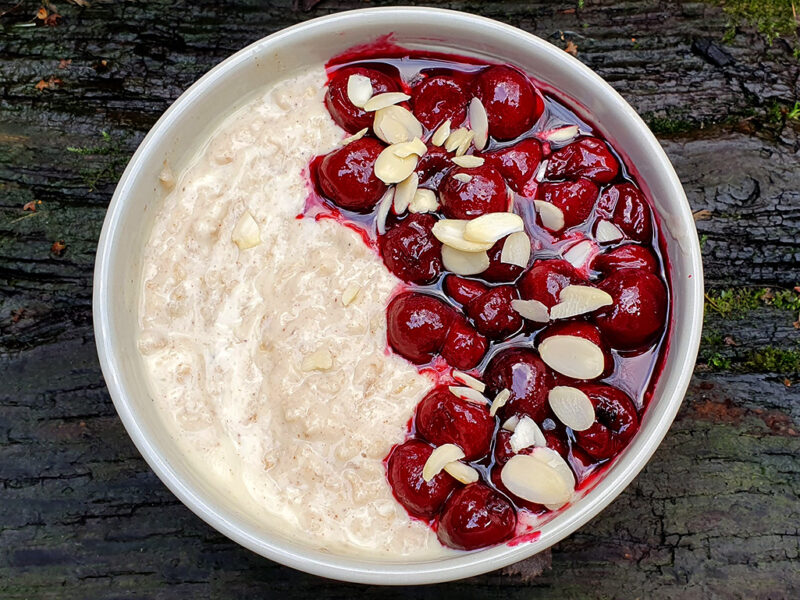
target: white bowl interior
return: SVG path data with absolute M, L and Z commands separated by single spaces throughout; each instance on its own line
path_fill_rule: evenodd
M 94 310 L 98 351 L 109 390 L 127 430 L 147 461 L 169 488 L 198 515 L 220 531 L 254 551 L 295 568 L 333 578 L 372 583 L 407 584 L 443 581 L 478 574 L 521 560 L 552 545 L 582 525 L 608 504 L 639 472 L 663 438 L 683 398 L 695 360 L 702 322 L 702 276 L 699 247 L 690 209 L 674 171 L 654 137 L 630 107 L 600 78 L 560 49 L 512 27 L 464 13 L 428 9 L 408 8 L 353 11 L 319 19 L 287 29 L 253 44 L 216 67 L 178 99 L 153 128 L 132 159 L 115 192 L 100 239 L 95 277 Z M 395 42 L 403 46 L 485 56 L 491 60 L 513 63 L 582 104 L 605 135 L 609 137 L 636 168 L 641 183 L 650 190 L 665 228 L 673 291 L 671 348 L 652 403 L 634 440 L 606 474 L 603 480 L 588 494 L 544 526 L 538 540 L 513 547 L 503 546 L 426 563 L 391 564 L 365 561 L 318 552 L 295 543 L 283 533 L 266 528 L 252 515 L 239 510 L 235 499 L 212 487 L 185 461 L 154 410 L 145 381 L 145 373 L 135 343 L 142 250 L 164 194 L 157 178 L 165 159 L 178 170 L 223 118 L 244 104 L 255 89 L 310 64 L 321 63 L 350 47 L 371 41 L 392 31 Z

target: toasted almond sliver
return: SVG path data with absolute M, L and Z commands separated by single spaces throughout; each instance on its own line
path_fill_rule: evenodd
M 447 245 L 443 245 L 441 251 L 442 261 L 445 268 L 457 275 L 466 276 L 475 275 L 483 272 L 490 267 L 490 260 L 486 252 L 466 252 L 459 250 Z
M 373 130 L 378 138 L 389 144 L 393 144 L 411 141 L 416 137 L 421 139 L 423 132 L 422 125 L 410 111 L 400 106 L 393 105 L 376 111 L 373 123 Z
M 513 433 L 516 427 L 520 420 L 518 415 L 513 415 L 504 422 L 501 427 L 503 430 L 508 431 Z
M 523 317 L 531 321 L 539 323 L 544 323 L 548 322 L 550 318 L 548 308 L 542 302 L 535 300 L 530 300 L 514 299 L 511 301 L 512 309 Z
M 386 233 L 386 222 L 388 215 L 393 203 L 393 199 L 395 191 L 393 187 L 389 187 L 379 202 L 376 218 L 376 224 L 378 233 L 382 235 Z
M 576 268 L 580 269 L 585 265 L 593 251 L 594 245 L 588 240 L 584 240 L 572 246 L 564 253 L 563 258 L 566 260 Z
M 452 158 L 452 162 L 459 166 L 463 168 L 473 168 L 482 166 L 486 160 L 484 158 L 472 155 L 463 155 L 461 156 L 456 156 Z
M 401 215 L 407 210 L 418 188 L 419 177 L 416 172 L 412 172 L 406 179 L 396 185 L 395 189 L 393 209 L 396 215 Z
M 485 384 L 476 378 L 464 372 L 454 369 L 451 373 L 452 377 L 457 381 L 467 386 L 472 388 L 481 393 L 485 392 Z
M 364 137 L 368 131 L 368 128 L 363 128 L 356 133 L 350 136 L 345 138 L 340 142 L 340 146 L 345 146 Z
M 531 446 L 540 447 L 546 446 L 547 442 L 539 426 L 528 416 L 522 416 L 519 420 L 515 427 L 512 435 L 509 440 L 509 445 L 514 453 L 518 453 L 522 450 Z
M 611 305 L 613 301 L 612 297 L 606 292 L 592 286 L 570 285 L 561 290 L 559 298 L 560 302 L 551 308 L 549 316 L 553 319 L 562 319 L 592 312 L 600 308 Z
M 576 379 L 595 379 L 601 375 L 605 367 L 605 358 L 602 350 L 594 343 L 584 338 L 570 335 L 554 335 L 547 338 L 539 344 L 538 350 L 542 359 L 549 367 L 566 376 Z
M 464 183 L 468 183 L 472 180 L 472 176 L 466 173 L 457 173 L 453 175 L 453 178 L 460 182 Z
M 585 431 L 593 425 L 595 420 L 595 411 L 592 402 L 584 392 L 576 388 L 568 386 L 556 386 L 548 393 L 548 402 L 556 417 L 566 426 L 576 431 Z
M 534 200 L 534 205 L 537 212 L 544 227 L 553 232 L 557 232 L 564 228 L 565 222 L 563 211 L 559 208 L 551 203 L 540 200 Z
M 470 466 L 458 461 L 453 461 L 444 466 L 444 470 L 459 482 L 465 484 L 475 483 L 479 478 L 479 474 L 477 470 Z
M 431 138 L 431 143 L 435 146 L 442 146 L 448 138 L 451 132 L 451 121 L 452 120 L 448 119 L 438 127 L 434 133 Z
M 563 143 L 572 141 L 579 133 L 579 127 L 576 125 L 570 125 L 546 131 L 542 136 L 542 139 L 551 143 Z
M 458 398 L 480 405 L 485 405 L 489 404 L 489 400 L 479 392 L 471 387 L 467 386 L 449 386 L 449 391 Z
M 359 108 L 363 108 L 373 95 L 373 90 L 371 80 L 363 75 L 353 74 L 348 78 L 347 87 L 347 92 L 348 98 L 353 105 Z
M 523 231 L 519 231 L 511 234 L 505 240 L 501 253 L 500 262 L 504 264 L 509 264 L 521 267 L 526 268 L 530 259 L 531 253 L 531 243 L 527 234 Z
M 506 212 L 497 212 L 485 214 L 467 222 L 464 229 L 464 238 L 469 241 L 483 243 L 494 243 L 503 238 L 513 233 L 523 231 L 524 227 L 524 221 L 520 216 L 514 213 Z
M 417 136 L 411 141 L 390 145 L 394 154 L 399 157 L 404 158 L 413 154 L 419 156 L 424 155 L 427 151 L 427 147 Z
M 240 250 L 245 250 L 256 246 L 261 243 L 258 224 L 249 212 L 245 212 L 239 219 L 231 234 L 232 241 L 237 245 Z
M 550 450 L 545 448 L 536 448 L 533 454 L 516 454 L 506 463 L 501 472 L 501 481 L 512 494 L 522 499 L 539 504 L 555 505 L 563 505 L 571 499 L 575 484 L 570 485 L 559 467 L 554 466 L 544 460 L 540 460 L 533 455 L 540 450 Z
M 382 181 L 387 184 L 391 184 L 398 183 L 409 177 L 416 167 L 418 159 L 416 155 L 412 154 L 406 157 L 399 157 L 393 151 L 390 145 L 380 153 L 374 164 L 374 171 L 376 176 Z
M 441 242 L 456 249 L 468 252 L 482 252 L 488 250 L 492 247 L 493 242 L 481 243 L 468 241 L 464 239 L 464 230 L 468 221 L 464 220 L 448 219 L 441 219 L 434 224 L 432 231 L 435 237 Z
M 499 409 L 503 407 L 507 402 L 510 397 L 510 390 L 506 389 L 502 389 L 497 395 L 492 402 L 489 412 L 490 416 L 494 417 Z
M 464 453 L 459 447 L 454 444 L 443 444 L 433 450 L 423 467 L 423 479 L 427 482 L 431 481 L 449 463 L 460 460 L 464 458 Z
M 546 172 L 548 161 L 546 158 L 539 166 L 534 176 L 534 180 L 537 182 L 540 182 L 544 180 Z
M 410 96 L 401 92 L 387 92 L 372 96 L 363 106 L 363 110 L 367 112 L 372 112 L 409 100 Z
M 354 283 L 350 283 L 345 289 L 342 294 L 342 302 L 344 306 L 348 306 L 355 300 L 359 293 L 361 289 L 359 285 Z
M 611 222 L 606 220 L 602 220 L 597 223 L 595 231 L 595 238 L 598 243 L 608 243 L 617 241 L 623 238 L 624 236 L 623 232 L 615 225 Z
M 327 370 L 331 368 L 333 361 L 330 352 L 325 348 L 321 348 L 304 357 L 300 367 L 302 371 L 307 372 L 317 370 Z
M 473 97 L 470 102 L 469 109 L 469 115 L 470 127 L 474 134 L 473 142 L 476 150 L 483 150 L 488 140 L 488 118 L 485 108 L 480 99 Z
M 419 188 L 416 191 L 409 205 L 409 212 L 414 213 L 424 213 L 437 211 L 439 207 L 439 203 L 437 198 L 435 192 L 429 189 Z
M 444 143 L 445 149 L 449 152 L 456 151 L 465 141 L 468 145 L 471 141 L 474 134 L 466 128 L 462 127 L 451 132 L 450 134 Z

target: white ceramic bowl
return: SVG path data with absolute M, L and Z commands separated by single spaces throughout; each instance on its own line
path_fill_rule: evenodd
M 420 584 L 457 579 L 497 569 L 542 551 L 579 528 L 609 504 L 641 470 L 665 435 L 681 403 L 693 369 L 701 332 L 703 293 L 701 256 L 690 208 L 674 170 L 655 138 L 630 106 L 602 79 L 559 48 L 511 26 L 465 13 L 423 8 L 386 8 L 346 12 L 306 22 L 266 37 L 225 60 L 188 89 L 164 114 L 141 143 L 117 186 L 100 236 L 94 280 L 94 324 L 99 357 L 110 393 L 127 431 L 150 466 L 175 495 L 211 526 L 254 552 L 291 567 L 330 578 L 376 584 Z M 350 47 L 365 43 L 392 31 L 399 45 L 481 56 L 517 65 L 583 106 L 587 115 L 637 168 L 640 182 L 655 200 L 667 241 L 673 297 L 671 341 L 665 366 L 638 434 L 594 489 L 543 526 L 538 540 L 511 547 L 501 546 L 429 562 L 387 564 L 322 553 L 298 544 L 279 531 L 270 531 L 242 511 L 189 467 L 153 410 L 135 340 L 142 250 L 163 194 L 157 180 L 164 160 L 179 168 L 201 140 L 207 138 L 219 120 L 240 106 L 255 89 L 306 65 L 323 62 Z

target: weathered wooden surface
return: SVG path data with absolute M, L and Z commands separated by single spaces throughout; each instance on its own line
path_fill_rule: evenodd
M 0 598 L 149 598 L 348 597 L 649 598 L 701 597 L 792 598 L 800 597 L 800 345 L 796 325 L 800 303 L 792 288 L 800 282 L 800 124 L 779 110 L 798 101 L 800 64 L 783 40 L 771 46 L 747 28 L 723 44 L 726 18 L 716 5 L 646 0 L 566 2 L 432 2 L 441 6 L 477 12 L 522 27 L 560 45 L 576 43 L 578 57 L 612 83 L 652 124 L 674 162 L 694 208 L 712 212 L 701 222 L 708 289 L 733 291 L 711 296 L 701 362 L 677 422 L 646 470 L 605 512 L 553 550 L 552 568 L 531 582 L 498 573 L 437 587 L 383 590 L 335 583 L 286 569 L 245 551 L 210 529 L 178 502 L 145 466 L 117 419 L 100 374 L 92 337 L 90 291 L 95 244 L 116 177 L 148 128 L 185 87 L 225 56 L 270 32 L 303 19 L 365 4 L 351 0 L 323 1 L 309 13 L 293 9 L 291 0 L 94 2 L 86 9 L 61 0 L 55 27 L 34 24 L 39 2 L 0 2 L 0 485 Z M 771 299 L 761 288 L 790 290 Z M 22 206 L 41 201 L 35 213 Z

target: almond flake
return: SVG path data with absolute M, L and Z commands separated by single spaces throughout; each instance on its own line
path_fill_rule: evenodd
M 462 400 L 481 405 L 485 405 L 489 403 L 489 400 L 479 392 L 473 388 L 468 386 L 449 386 L 448 388 L 451 393 Z
M 474 134 L 466 128 L 462 127 L 451 132 L 450 134 L 444 143 L 445 149 L 449 152 L 455 151 L 466 141 L 467 145 L 470 143 Z
M 488 118 L 485 108 L 480 99 L 473 97 L 470 103 L 468 111 L 469 115 L 470 126 L 474 134 L 473 142 L 476 149 L 480 151 L 484 149 L 488 140 Z
M 363 108 L 373 95 L 373 90 L 371 80 L 363 75 L 354 74 L 348 78 L 347 87 L 347 92 L 348 98 L 353 105 L 359 108 Z
M 576 379 L 595 379 L 603 373 L 605 366 L 605 357 L 602 350 L 594 343 L 584 338 L 570 335 L 553 335 L 540 343 L 538 350 L 542 359 L 549 367 L 566 376 Z
M 159 174 L 159 180 L 163 186 L 167 189 L 172 189 L 175 184 L 175 180 L 174 173 L 165 160 L 162 169 Z
M 506 431 L 514 433 L 515 429 L 518 424 L 520 419 L 518 415 L 514 415 L 509 418 L 502 424 L 501 428 Z
M 428 189 L 420 188 L 416 190 L 408 208 L 410 213 L 424 213 L 436 211 L 439 207 L 439 203 L 434 191 Z
M 472 155 L 462 155 L 460 156 L 456 156 L 451 159 L 453 163 L 463 168 L 473 168 L 482 166 L 486 160 L 484 158 Z
M 548 397 L 549 405 L 558 419 L 566 426 L 576 431 L 584 431 L 590 428 L 595 422 L 595 411 L 592 402 L 584 392 L 576 388 L 567 386 L 555 386 L 549 393 Z
M 601 220 L 597 224 L 595 231 L 595 238 L 598 243 L 608 243 L 617 241 L 623 238 L 624 236 L 623 232 L 615 225 L 609 221 L 605 220 Z
M 393 208 L 396 215 L 401 215 L 408 209 L 409 205 L 413 199 L 418 187 L 419 177 L 416 172 L 412 172 L 411 175 L 396 185 L 395 189 L 394 202 Z
M 547 306 L 541 302 L 536 300 L 530 300 L 514 299 L 511 301 L 512 309 L 514 310 L 524 318 L 537 323 L 544 323 L 548 322 L 550 318 Z
M 480 216 L 467 222 L 464 231 L 464 238 L 469 241 L 475 242 L 494 243 L 507 236 L 513 233 L 523 231 L 524 227 L 524 222 L 520 216 L 514 213 L 506 212 L 498 212 L 496 213 L 488 213 Z
M 374 164 L 374 171 L 376 176 L 382 181 L 387 184 L 391 184 L 398 183 L 409 177 L 416 167 L 418 159 L 416 155 L 412 154 L 406 157 L 399 157 L 393 151 L 390 145 L 380 153 Z
M 485 384 L 481 381 L 470 375 L 461 371 L 453 369 L 451 373 L 452 377 L 457 381 L 482 393 L 485 391 Z
M 530 259 L 531 253 L 531 243 L 527 234 L 523 231 L 519 231 L 511 234 L 505 240 L 501 253 L 500 262 L 504 264 L 509 264 L 521 267 L 526 268 Z
M 423 133 L 422 126 L 413 114 L 408 110 L 399 106 L 393 105 L 376 111 L 373 123 L 373 130 L 376 136 L 383 141 L 389 144 L 395 144 L 410 141 L 415 138 L 421 138 Z
M 453 461 L 444 466 L 444 470 L 455 479 L 461 483 L 468 484 L 478 481 L 479 477 L 478 471 L 472 467 L 461 462 Z
M 450 135 L 451 131 L 451 120 L 447 119 L 443 124 L 438 127 L 432 136 L 430 141 L 433 145 L 439 147 L 443 145 Z
M 447 245 L 443 245 L 441 251 L 442 261 L 445 268 L 457 275 L 464 276 L 476 275 L 483 272 L 489 268 L 490 264 L 490 260 L 486 252 L 466 252 L 459 250 Z
M 542 447 L 546 447 L 546 439 L 539 426 L 528 416 L 522 416 L 519 420 L 515 427 L 512 435 L 509 439 L 509 445 L 514 453 L 518 453 L 522 450 L 531 446 Z
M 474 138 L 474 132 L 468 131 L 466 136 L 458 147 L 455 152 L 455 156 L 457 157 L 465 155 L 471 144 Z
M 393 203 L 394 193 L 395 192 L 394 187 L 389 187 L 379 202 L 376 217 L 376 224 L 378 233 L 381 235 L 385 234 L 386 230 L 386 222 L 388 215 Z
M 417 136 L 411 141 L 390 145 L 394 154 L 399 157 L 404 158 L 413 154 L 419 156 L 424 155 L 427 151 L 427 147 Z
M 331 368 L 332 364 L 332 357 L 329 351 L 325 348 L 321 348 L 304 357 L 300 367 L 302 371 L 307 372 L 317 370 L 327 370 Z
M 473 242 L 465 240 L 464 235 L 464 231 L 468 221 L 464 220 L 448 219 L 441 219 L 433 225 L 432 232 L 437 239 L 444 244 L 466 252 L 482 252 L 488 250 L 493 246 L 493 242 L 481 243 Z
M 587 240 L 584 240 L 572 246 L 564 253 L 563 258 L 571 264 L 577 269 L 581 269 L 586 263 L 594 248 L 591 242 Z
M 508 461 L 501 471 L 501 481 L 512 494 L 524 500 L 531 502 L 553 506 L 560 506 L 566 503 L 571 499 L 574 488 L 574 478 L 570 472 L 571 482 L 568 480 L 561 464 L 556 464 L 556 459 L 548 455 L 543 455 L 548 451 L 558 457 L 567 469 L 570 468 L 557 453 L 547 448 L 535 448 L 531 454 L 517 454 Z
M 345 289 L 342 294 L 342 302 L 344 306 L 349 306 L 356 298 L 361 290 L 360 286 L 354 283 L 350 283 Z
M 472 180 L 472 176 L 468 174 L 464 173 L 457 173 L 453 175 L 453 178 L 463 183 L 468 183 Z
M 343 139 L 340 143 L 340 146 L 345 146 L 349 144 L 362 138 L 368 132 L 368 128 L 364 128 L 352 135 Z
M 547 229 L 553 232 L 557 232 L 564 228 L 565 222 L 563 211 L 559 208 L 551 203 L 540 200 L 534 200 L 535 209 L 539 215 L 543 226 Z
M 552 319 L 562 319 L 592 312 L 602 307 L 611 305 L 613 301 L 612 297 L 606 292 L 597 288 L 591 286 L 575 285 L 569 285 L 561 290 L 559 298 L 560 302 L 551 308 L 550 315 Z
M 490 416 L 494 417 L 499 409 L 503 407 L 507 402 L 510 397 L 511 393 L 509 389 L 502 389 L 497 395 L 492 402 L 489 412 Z
M 363 106 L 363 110 L 367 112 L 372 112 L 409 100 L 410 96 L 401 92 L 388 92 L 372 96 Z
M 433 450 L 423 467 L 423 479 L 427 482 L 431 481 L 449 463 L 463 459 L 465 456 L 464 452 L 454 444 L 443 444 Z
M 543 181 L 546 172 L 548 161 L 546 158 L 539 166 L 534 176 L 534 180 L 537 182 Z
M 261 243 L 258 224 L 249 212 L 245 212 L 238 221 L 232 232 L 231 237 L 232 241 L 237 245 L 240 250 L 245 250 L 256 246 Z
M 550 130 L 546 132 L 541 136 L 543 140 L 553 143 L 564 143 L 572 141 L 579 133 L 579 127 L 576 125 L 571 125 L 563 127 Z

